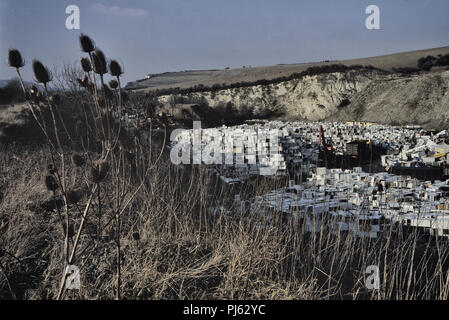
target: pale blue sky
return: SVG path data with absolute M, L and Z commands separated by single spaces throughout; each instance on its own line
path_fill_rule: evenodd
M 267 65 L 363 57 L 405 51 L 445 46 L 449 45 L 449 0 L 313 0 L 309 1 L 295 0 L 129 0 L 125 1 L 109 0 L 0 0 L 0 79 L 8 79 L 14 76 L 13 70 L 6 65 L 7 48 L 18 48 L 29 63 L 24 70 L 25 79 L 32 80 L 31 60 L 37 58 L 47 65 L 59 65 L 64 61 L 78 61 L 82 55 L 78 43 L 78 35 L 82 32 L 90 35 L 109 58 L 116 58 L 124 64 L 125 69 L 124 82 L 144 77 L 148 73 L 183 70 Z M 365 8 L 371 4 L 379 5 L 381 12 L 381 30 L 366 30 L 365 25 Z M 81 30 L 66 30 L 65 25 L 65 8 L 72 3 L 80 7 Z

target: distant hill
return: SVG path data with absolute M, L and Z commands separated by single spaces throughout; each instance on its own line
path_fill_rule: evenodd
M 0 88 L 2 88 L 6 86 L 10 81 L 14 80 L 16 79 L 11 79 L 7 80 L 0 80 Z M 31 85 L 41 86 L 36 84 L 35 83 L 27 81 L 24 81 L 25 86 L 33 86 Z
M 418 59 L 430 55 L 435 56 L 449 54 L 449 46 L 445 47 L 407 52 L 364 58 L 347 60 L 294 64 L 280 64 L 273 66 L 235 68 L 233 69 L 207 70 L 192 70 L 177 72 L 169 72 L 152 75 L 150 79 L 143 79 L 128 83 L 125 88 L 133 90 L 141 90 L 145 91 L 160 88 L 171 88 L 175 87 L 186 88 L 201 84 L 207 86 L 211 86 L 214 84 L 229 84 L 239 82 L 251 82 L 262 79 L 270 79 L 287 76 L 292 74 L 301 72 L 312 66 L 317 66 L 333 64 L 337 63 L 347 65 L 370 65 L 374 67 L 386 70 L 391 70 L 394 68 L 416 68 Z
M 8 84 L 10 80 L 0 80 L 0 88 L 4 87 Z

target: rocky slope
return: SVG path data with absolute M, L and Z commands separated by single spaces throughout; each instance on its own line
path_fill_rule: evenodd
M 449 125 L 449 71 L 440 71 L 436 72 L 428 73 L 406 77 L 402 77 L 390 80 L 382 79 L 374 80 L 367 86 L 353 95 L 349 98 L 351 103 L 330 117 L 330 119 L 343 121 L 349 119 L 394 124 L 418 124 L 428 128 L 439 129 L 447 128 Z
M 339 72 L 310 76 L 274 84 L 218 90 L 214 92 L 200 92 L 187 94 L 181 98 L 191 101 L 204 100 L 210 107 L 226 107 L 230 102 L 237 111 L 244 108 L 250 109 L 256 117 L 269 113 L 281 114 L 290 119 L 321 120 L 334 114 L 338 111 L 338 107 L 344 100 L 365 89 L 374 79 L 383 79 L 392 77 L 378 71 L 361 69 L 344 72 Z M 171 96 L 162 96 L 158 99 L 164 103 L 169 103 Z
M 230 104 L 237 110 L 246 108 L 252 111 L 255 117 L 260 117 L 267 114 L 274 113 L 287 120 L 369 121 L 392 124 L 419 124 L 429 128 L 438 129 L 449 125 L 449 96 L 448 92 L 449 84 L 449 71 L 439 70 L 407 76 L 391 73 L 386 73 L 376 70 L 363 69 L 344 72 L 338 72 L 305 77 L 275 84 L 236 88 L 207 92 L 191 93 L 181 97 L 189 101 L 205 101 L 211 108 L 225 107 Z M 171 96 L 160 96 L 159 100 L 164 103 L 169 103 Z

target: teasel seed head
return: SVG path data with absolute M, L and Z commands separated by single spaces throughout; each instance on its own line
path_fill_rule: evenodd
M 121 65 L 115 60 L 111 60 L 109 64 L 109 70 L 111 75 L 114 76 L 118 77 L 122 75 L 123 73 Z
M 36 80 L 40 83 L 46 84 L 52 80 L 52 79 L 51 75 L 49 71 L 41 62 L 37 60 L 33 60 L 33 69 Z
M 93 69 L 95 73 L 102 75 L 107 73 L 107 65 L 106 58 L 104 54 L 100 49 L 96 49 L 94 53 L 92 54 L 93 64 Z
M 109 85 L 112 89 L 116 89 L 118 86 L 118 82 L 115 80 L 113 79 L 109 81 Z
M 105 179 L 110 167 L 109 168 L 109 163 L 105 160 L 98 160 L 91 169 L 91 178 L 94 183 L 99 183 L 103 181 Z
M 72 160 L 73 164 L 77 167 L 80 167 L 84 166 L 86 162 L 85 158 L 82 155 L 75 153 L 72 156 Z
M 80 60 L 83 71 L 87 73 L 88 72 L 92 71 L 92 66 L 89 59 L 87 58 L 81 58 L 81 60 Z
M 84 34 L 82 34 L 79 36 L 80 46 L 83 52 L 89 53 L 94 51 L 95 49 L 95 44 L 93 40 L 88 36 Z
M 57 190 L 58 189 L 58 185 L 55 177 L 51 175 L 47 175 L 45 178 L 45 184 L 48 190 L 53 192 Z
M 8 57 L 8 61 L 10 66 L 15 68 L 18 69 L 22 67 L 26 64 L 25 60 L 23 59 L 20 53 L 17 49 L 10 49 L 9 52 Z
M 82 192 L 79 190 L 72 190 L 67 193 L 67 202 L 70 204 L 76 204 L 81 200 L 82 196 Z

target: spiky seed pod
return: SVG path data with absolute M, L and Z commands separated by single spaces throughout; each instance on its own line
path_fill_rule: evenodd
M 37 60 L 33 60 L 33 69 L 36 80 L 40 83 L 46 84 L 47 83 L 51 81 L 52 79 L 51 75 L 49 71 L 41 62 Z
M 103 160 L 98 160 L 91 169 L 91 178 L 94 183 L 98 183 L 102 182 L 105 178 L 109 170 L 109 164 L 107 161 Z
M 88 36 L 84 34 L 82 34 L 79 36 L 80 46 L 83 52 L 89 53 L 94 51 L 95 49 L 95 45 L 93 40 Z
M 79 190 L 72 190 L 67 193 L 67 200 L 69 204 L 76 204 L 81 200 L 82 196 L 82 192 Z
M 88 72 L 92 71 L 92 66 L 88 58 L 81 58 L 81 60 L 80 60 L 82 68 L 84 72 Z
M 122 68 L 119 63 L 115 60 L 111 60 L 109 64 L 110 75 L 118 77 L 121 76 L 123 73 Z
M 72 160 L 73 164 L 77 167 L 82 167 L 86 163 L 85 158 L 81 155 L 76 153 L 72 155 Z
M 107 73 L 107 65 L 106 58 L 104 54 L 101 50 L 97 49 L 92 55 L 93 61 L 93 68 L 95 72 L 96 73 L 102 75 Z
M 112 89 L 116 89 L 118 86 L 118 82 L 115 80 L 113 79 L 109 81 L 109 85 Z
M 51 191 L 56 191 L 58 189 L 58 185 L 56 180 L 54 176 L 50 175 L 47 175 L 45 178 L 45 184 L 48 190 Z
M 10 66 L 15 68 L 18 69 L 24 66 L 26 62 L 25 61 L 22 57 L 20 53 L 17 49 L 10 49 L 9 52 L 8 57 L 8 61 Z
M 133 235 L 132 234 L 134 240 L 139 241 L 140 239 L 140 234 L 138 232 L 134 232 Z
M 58 94 L 54 94 L 53 96 L 52 94 L 51 100 L 53 104 L 53 105 L 58 106 L 60 105 L 61 101 L 61 99 L 59 95 Z

